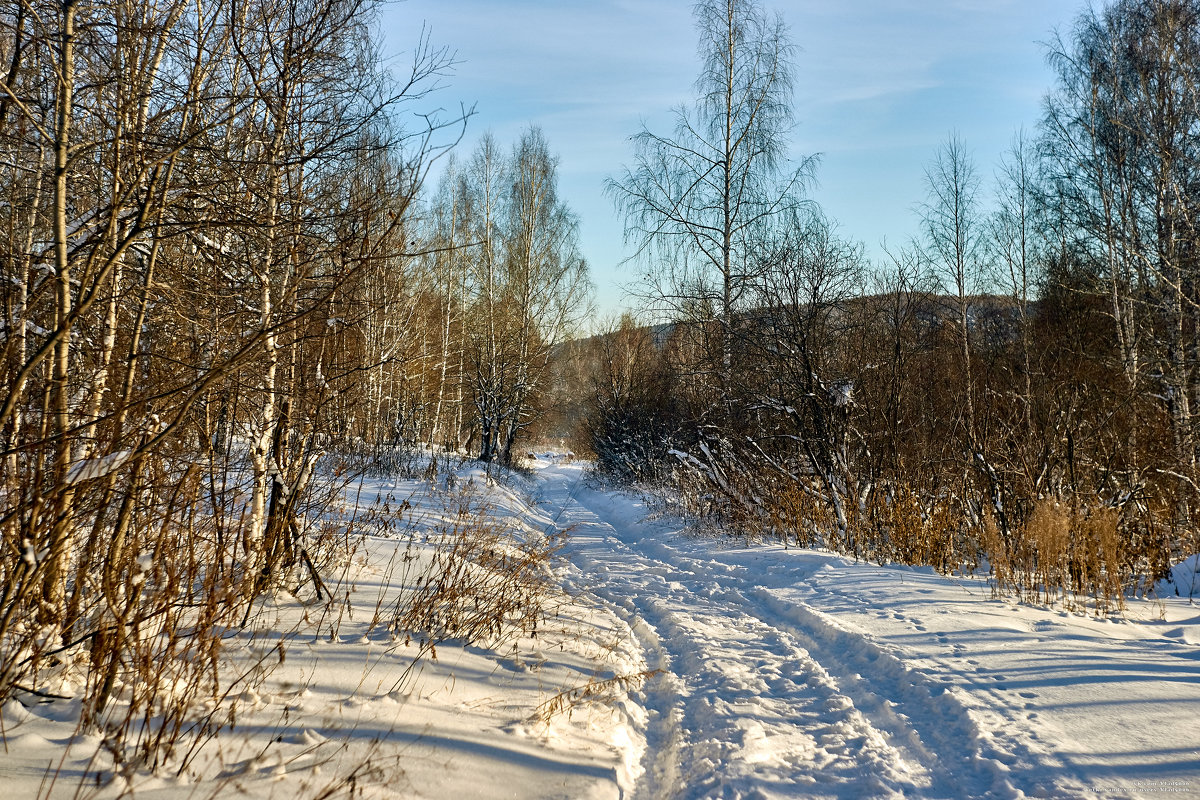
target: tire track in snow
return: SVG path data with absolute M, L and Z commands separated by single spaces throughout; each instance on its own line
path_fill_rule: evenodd
M 922 796 L 950 798 L 972 796 L 1002 797 L 1019 795 L 1010 780 L 1009 758 L 990 751 L 965 706 L 944 685 L 913 669 L 860 634 L 842 628 L 825 615 L 803 602 L 784 600 L 763 586 L 748 589 L 734 588 L 722 592 L 723 601 L 740 604 L 747 613 L 772 628 L 787 632 L 820 666 L 830 679 L 909 762 L 924 765 L 932 777 L 931 784 L 922 791 Z M 741 568 L 704 562 L 651 540 L 646 546 L 654 552 L 670 556 L 679 569 L 725 569 L 725 576 L 744 586 L 747 580 L 739 575 Z M 799 582 L 807 576 L 793 571 L 791 580 Z M 1034 755 L 1026 750 L 1024 758 Z
M 588 577 L 590 591 L 620 612 L 642 643 L 649 667 L 670 670 L 647 684 L 642 697 L 650 713 L 643 778 L 635 791 L 635 798 L 752 797 L 956 797 L 1017 795 L 1000 763 L 983 755 L 978 732 L 964 708 L 950 695 L 862 637 L 832 625 L 813 610 L 780 600 L 762 588 L 748 589 L 736 568 L 688 557 L 652 539 L 638 540 L 624 520 L 612 518 L 604 497 L 570 486 L 578 467 L 545 469 L 542 496 L 574 530 L 568 556 Z
M 1017 796 L 1005 762 L 985 753 L 979 730 L 963 705 L 948 691 L 949 687 L 935 684 L 862 636 L 839 627 L 805 604 L 784 602 L 764 589 L 755 589 L 747 600 L 751 613 L 792 633 L 820 663 L 878 729 L 885 731 L 896 745 L 927 766 L 935 779 L 926 796 L 943 797 L 978 796 Z
M 567 579 L 574 589 L 587 592 L 615 613 L 628 627 L 642 652 L 646 670 L 659 672 L 647 680 L 641 691 L 647 719 L 643 734 L 646 746 L 641 762 L 641 772 L 632 800 L 671 800 L 678 796 L 682 781 L 679 770 L 682 729 L 680 718 L 680 683 L 672 668 L 671 655 L 664 647 L 656 629 L 640 614 L 632 598 L 615 596 L 608 592 L 598 591 L 585 577 L 596 569 L 607 571 L 608 567 L 589 556 L 576 553 L 576 565 L 585 573 L 583 581 Z M 551 528 L 570 528 L 572 543 L 590 541 L 595 549 L 610 550 L 621 547 L 620 542 L 609 533 L 615 530 L 592 515 L 578 513 L 583 506 L 575 500 L 583 478 L 581 473 L 572 481 L 565 481 L 565 492 L 556 484 L 540 484 L 538 501 L 556 510 L 551 521 Z
M 635 798 L 650 800 L 668 800 L 675 797 L 681 782 L 679 768 L 681 748 L 683 744 L 680 714 L 679 680 L 671 670 L 671 660 L 655 630 L 636 613 L 617 606 L 617 613 L 626 619 L 646 654 L 647 669 L 662 671 L 648 680 L 642 691 L 649 718 L 644 732 L 647 750 L 642 762 L 643 774 L 638 783 Z

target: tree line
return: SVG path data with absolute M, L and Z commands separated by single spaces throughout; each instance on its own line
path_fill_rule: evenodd
M 694 104 L 678 112 L 673 133 L 638 132 L 633 162 L 609 186 L 643 268 L 645 292 L 663 324 L 647 328 L 626 317 L 596 341 L 587 356 L 596 374 L 586 432 L 602 473 L 670 488 L 685 508 L 744 532 L 827 546 L 855 556 L 956 569 L 987 564 L 1001 590 L 1108 607 L 1166 574 L 1171 562 L 1197 549 L 1196 404 L 1200 400 L 1196 206 L 1200 193 L 1200 5 L 1190 0 L 1120 0 L 1086 11 L 1047 50 L 1055 75 L 1037 131 L 1017 133 L 987 187 L 962 138 L 952 133 L 928 162 L 920 234 L 873 266 L 804 192 L 815 161 L 787 162 L 782 144 L 792 128 L 790 44 L 782 20 L 747 0 L 707 0 L 696 7 L 703 67 Z
M 509 150 L 486 136 L 468 161 L 451 158 L 473 110 L 437 111 L 436 98 L 456 59 L 416 27 L 406 68 L 387 70 L 376 42 L 374 0 L 102 0 L 98 2 L 17 0 L 0 5 L 0 298 L 4 315 L 0 328 L 0 700 L 67 682 L 81 688 L 84 721 L 108 731 L 113 747 L 154 765 L 193 717 L 195 698 L 219 698 L 231 689 L 219 658 L 225 632 L 247 624 L 255 598 L 278 587 L 330 600 L 321 573 L 345 556 L 345 533 L 331 518 L 342 482 L 357 470 L 396 466 L 395 457 L 430 443 L 507 462 L 542 410 L 549 353 L 587 307 L 587 266 L 578 251 L 576 218 L 557 194 L 557 160 L 540 130 L 530 127 Z M 447 161 L 438 187 L 427 186 L 435 164 Z

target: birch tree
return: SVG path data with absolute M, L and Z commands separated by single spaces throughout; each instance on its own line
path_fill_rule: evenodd
M 973 452 L 976 448 L 977 430 L 974 383 L 971 367 L 971 297 L 979 291 L 983 234 L 978 207 L 979 176 L 960 136 L 953 133 L 940 147 L 925 173 L 928 197 L 922 208 L 923 233 L 936 279 L 949 294 L 953 303 L 962 383 L 963 418 L 960 423 Z
M 590 290 L 586 263 L 579 252 L 577 219 L 558 194 L 557 161 L 540 129 L 533 127 L 524 132 L 509 154 L 504 154 L 490 134 L 483 136 L 463 174 L 464 186 L 442 204 L 440 243 L 457 239 L 456 229 L 468 230 L 469 244 L 462 248 L 470 265 L 466 281 L 465 358 L 479 437 L 479 459 L 511 463 L 515 441 L 540 413 L 540 395 L 545 391 L 551 354 L 589 310 Z
M 434 114 L 404 114 L 448 66 L 452 56 L 420 39 L 409 74 L 385 75 L 370 41 L 371 2 L 324 0 L 298 3 L 156 0 L 44 3 L 20 1 L 0 4 L 0 170 L 6 179 L 0 225 L 4 309 L 0 457 L 0 700 L 40 668 L 26 656 L 33 642 L 61 643 L 65 659 L 79 656 L 89 670 L 88 716 L 99 718 L 122 669 L 161 662 L 197 693 L 209 684 L 184 672 L 206 658 L 172 660 L 154 647 L 193 646 L 174 638 L 146 638 L 144 621 L 181 629 L 197 606 L 221 609 L 209 625 L 235 625 L 250 596 L 284 576 L 305 545 L 302 512 L 316 457 L 345 428 L 330 421 L 329 398 L 351 398 L 366 355 L 354 342 L 361 338 L 369 276 L 405 264 L 411 206 L 433 158 L 460 135 Z M 153 687 L 138 696 L 157 703 Z
M 1051 54 L 1058 82 L 1047 103 L 1042 142 L 1074 227 L 1098 266 L 1092 278 L 1105 288 L 1117 339 L 1117 357 L 1125 377 L 1127 397 L 1155 397 L 1170 420 L 1174 464 L 1166 470 L 1177 485 L 1176 525 L 1187 530 L 1196 496 L 1196 405 L 1200 390 L 1195 367 L 1200 299 L 1196 294 L 1197 204 L 1195 187 L 1200 183 L 1200 113 L 1200 6 L 1190 0 L 1122 0 L 1102 9 L 1091 9 L 1080 16 L 1069 39 L 1056 39 Z M 1129 461 L 1135 474 L 1142 469 L 1134 432 Z
M 744 305 L 757 263 L 755 253 L 762 229 L 775 217 L 797 207 L 816 160 L 812 157 L 791 164 L 786 143 L 793 126 L 793 48 L 782 18 L 769 13 L 754 0 L 703 0 L 694 7 L 701 64 L 693 106 L 675 109 L 675 130 L 670 136 L 643 129 L 634 136 L 634 163 L 606 186 L 625 222 L 625 237 L 635 248 L 635 257 L 646 265 L 649 298 L 671 317 L 680 318 L 700 312 L 717 326 L 716 385 L 727 394 L 732 380 L 735 315 Z
M 578 224 L 574 215 L 557 194 L 557 161 L 540 129 L 533 127 L 525 131 L 512 153 L 505 244 L 505 278 L 514 321 L 513 384 L 505 403 L 504 430 L 500 454 L 503 463 L 511 463 L 515 439 L 535 415 L 535 398 L 544 390 L 552 351 L 589 311 L 590 286 L 586 264 L 578 249 Z

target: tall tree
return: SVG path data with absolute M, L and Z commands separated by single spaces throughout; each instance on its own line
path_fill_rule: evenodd
M 635 164 L 606 186 L 625 220 L 625 237 L 636 245 L 636 256 L 646 260 L 652 298 L 674 317 L 699 315 L 719 325 L 719 378 L 722 395 L 727 395 L 731 381 L 734 315 L 747 295 L 762 227 L 773 218 L 799 205 L 799 195 L 814 166 L 813 157 L 791 165 L 786 145 L 793 123 L 793 48 L 781 16 L 768 14 L 755 0 L 703 0 L 695 6 L 701 64 L 694 105 L 676 109 L 674 135 L 659 135 L 645 128 L 634 136 Z
M 407 81 L 385 76 L 371 40 L 372 0 L 249 1 L 111 0 L 53 3 L 14 0 L 0 4 L 0 170 L 5 186 L 0 216 L 0 295 L 7 321 L 0 329 L 0 535 L 0 700 L 30 670 L 20 640 L 56 632 L 68 647 L 90 640 L 94 715 L 100 714 L 121 670 L 157 662 L 147 654 L 165 642 L 140 637 L 138 625 L 149 618 L 168 628 L 198 607 L 196 592 L 205 591 L 227 621 L 266 580 L 279 580 L 304 545 L 302 512 L 319 449 L 352 424 L 326 413 L 330 397 L 351 396 L 370 355 L 355 346 L 368 276 L 401 267 L 409 205 L 440 145 L 438 116 L 403 114 L 449 64 L 449 54 L 420 42 Z M 152 552 L 172 582 L 145 593 L 139 556 Z
M 463 176 L 466 186 L 459 201 L 464 217 L 460 224 L 470 231 L 470 304 L 466 338 L 466 357 L 480 434 L 480 459 L 510 461 L 515 440 L 540 411 L 536 400 L 545 383 L 552 350 L 588 311 L 590 286 L 586 263 L 578 251 L 578 221 L 557 192 L 557 162 L 539 128 L 527 129 L 507 157 L 489 134 L 481 140 Z
M 1200 397 L 1200 378 L 1195 367 L 1200 350 L 1200 277 L 1197 273 L 1200 150 L 1200 4 L 1193 0 L 1118 0 L 1105 8 L 1088 10 L 1077 20 L 1071 39 L 1055 41 L 1051 56 L 1058 82 L 1047 100 L 1042 139 L 1072 223 L 1094 266 L 1090 278 L 1105 287 L 1117 338 L 1117 356 L 1126 379 L 1128 395 L 1142 394 L 1160 400 L 1170 422 L 1174 462 L 1167 471 L 1177 483 L 1177 524 L 1189 528 L 1191 509 L 1197 498 L 1196 407 Z
M 953 133 L 938 150 L 932 163 L 926 168 L 927 200 L 922 209 L 923 232 L 936 278 L 952 296 L 961 362 L 964 419 L 963 424 L 972 447 L 976 438 L 975 397 L 971 371 L 970 314 L 971 297 L 978 289 L 982 240 L 977 200 L 979 178 L 973 162 L 960 137 Z
M 507 319 L 502 296 L 501 229 L 506 165 L 504 156 L 490 132 L 484 134 L 467 166 L 469 225 L 474 243 L 472 250 L 472 285 L 470 334 L 468 348 L 474 402 L 481 438 L 480 459 L 488 462 L 495 457 L 503 411 L 503 400 L 508 384 L 505 366 L 508 360 L 505 353 Z
M 995 279 L 1011 296 L 1015 304 L 1019 328 L 1023 382 L 1021 400 L 1025 439 L 1032 442 L 1034 436 L 1030 315 L 1038 277 L 1037 272 L 1042 233 L 1038 224 L 1039 182 L 1037 155 L 1032 139 L 1022 130 L 1015 135 L 1009 150 L 1002 158 L 997 176 L 997 208 L 991 217 L 988 232 L 989 245 L 995 256 L 991 263 Z
M 515 326 L 514 381 L 508 402 L 501 451 L 502 460 L 509 463 L 516 437 L 531 421 L 534 397 L 543 389 L 553 347 L 559 344 L 588 310 L 589 289 L 587 266 L 578 249 L 578 221 L 557 193 L 557 161 L 539 127 L 527 128 L 516 145 L 511 158 L 505 249 L 505 277 Z

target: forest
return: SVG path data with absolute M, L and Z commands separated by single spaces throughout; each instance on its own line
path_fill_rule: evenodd
M 694 103 L 678 110 L 672 131 L 634 131 L 631 161 L 607 182 L 643 282 L 641 311 L 595 324 L 577 217 L 558 192 L 558 156 L 536 125 L 508 144 L 487 135 L 462 154 L 474 109 L 444 110 L 455 54 L 419 32 L 406 70 L 385 69 L 373 31 L 378 8 L 372 0 L 17 0 L 0 4 L 0 373 L 0 703 L 19 692 L 40 694 L 39 675 L 68 661 L 82 670 L 84 719 L 98 719 L 135 674 L 142 688 L 123 695 L 125 722 L 155 718 L 160 741 L 189 723 L 190 699 L 217 692 L 221 631 L 246 626 L 255 600 L 279 586 L 310 585 L 318 595 L 343 543 L 327 512 L 355 474 L 438 469 L 438 452 L 519 468 L 526 453 L 553 441 L 593 460 L 598 478 L 639 487 L 672 511 L 742 538 L 824 548 L 874 562 L 930 565 L 945 573 L 990 570 L 996 592 L 1026 600 L 1118 608 L 1199 549 L 1200 280 L 1200 4 L 1192 0 L 1118 0 L 1086 12 L 1047 47 L 1056 77 L 1036 130 L 1017 132 L 992 181 L 953 132 L 929 157 L 918 235 L 873 264 L 810 197 L 819 158 L 789 159 L 794 74 L 790 33 L 767 9 L 743 0 L 705 0 L 696 7 L 702 61 Z
M 596 388 L 586 426 L 599 472 L 617 479 L 670 487 L 669 498 L 690 514 L 718 519 L 726 528 L 885 562 L 931 565 L 943 571 L 986 564 L 1000 590 L 1033 600 L 1088 598 L 1114 607 L 1168 573 L 1169 565 L 1196 551 L 1196 404 L 1200 399 L 1196 213 L 1200 176 L 1200 9 L 1193 2 L 1118 2 L 1085 14 L 1048 49 L 1058 81 L 1046 93 L 1038 130 L 1017 132 L 989 190 L 965 143 L 953 132 L 931 156 L 925 171 L 927 195 L 919 200 L 920 233 L 881 264 L 867 264 L 861 244 L 845 240 L 805 193 L 816 163 L 785 161 L 782 143 L 794 121 L 786 33 L 765 13 L 724 16 L 724 4 L 705 5 L 704 63 L 695 107 L 681 110 L 672 135 L 639 132 L 634 163 L 608 184 L 646 267 L 645 295 L 666 319 L 653 329 L 623 319 L 595 343 Z

